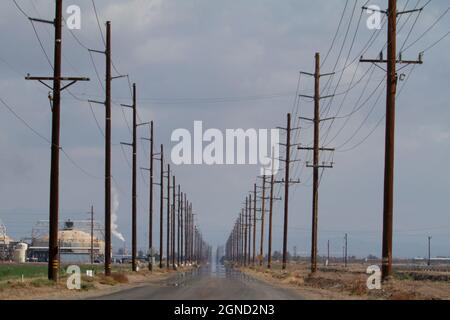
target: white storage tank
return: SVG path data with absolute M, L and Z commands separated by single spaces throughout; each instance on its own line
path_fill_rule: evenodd
M 14 252 L 14 262 L 19 263 L 25 263 L 26 261 L 26 252 L 28 248 L 28 245 L 25 243 L 21 243 L 17 244 L 15 249 Z

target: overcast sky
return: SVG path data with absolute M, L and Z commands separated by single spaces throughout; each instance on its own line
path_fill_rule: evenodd
M 333 254 L 341 255 L 344 233 L 349 233 L 349 253 L 361 256 L 381 254 L 381 237 L 383 194 L 385 88 L 383 70 L 357 61 L 363 49 L 367 58 L 377 57 L 386 42 L 386 30 L 369 30 L 365 24 L 369 14 L 360 12 L 365 0 L 349 0 L 336 38 L 328 56 L 346 1 L 266 0 L 227 1 L 209 0 L 96 0 L 102 27 L 107 19 L 112 21 L 114 63 L 120 73 L 129 74 L 132 81 L 137 83 L 139 115 L 142 121 L 155 120 L 156 144 L 164 143 L 167 150 L 175 145 L 169 141 L 172 131 L 178 128 L 193 129 L 194 120 L 203 120 L 204 127 L 222 129 L 248 128 L 265 129 L 285 125 L 286 113 L 293 110 L 300 71 L 313 72 L 315 52 L 320 52 L 326 60 L 322 67 L 324 73 L 338 71 L 334 77 L 321 79 L 325 94 L 339 93 L 334 99 L 322 100 L 322 107 L 329 116 L 345 116 L 357 110 L 350 118 L 346 117 L 324 125 L 322 132 L 326 145 L 339 148 L 334 155 L 335 168 L 325 171 L 321 182 L 319 216 L 319 251 L 324 254 L 327 240 L 331 241 Z M 394 256 L 426 256 L 428 234 L 433 237 L 433 255 L 450 256 L 450 173 L 447 166 L 450 159 L 449 98 L 450 41 L 448 37 L 424 54 L 424 66 L 408 66 L 400 71 L 404 76 L 398 101 L 396 147 Z M 36 220 L 48 219 L 50 146 L 0 105 L 0 216 L 13 238 L 28 237 Z M 46 137 L 50 138 L 51 118 L 47 87 L 23 80 L 26 74 L 50 76 L 52 72 L 31 25 L 10 0 L 0 2 L 0 21 L 2 44 L 0 51 L 0 97 L 35 130 Z M 88 104 L 65 93 L 62 102 L 61 146 L 90 176 L 81 171 L 61 154 L 60 212 L 62 218 L 83 219 L 93 203 L 98 219 L 103 220 L 104 192 L 103 188 L 104 142 Z M 193 203 L 197 221 L 207 240 L 215 246 L 225 242 L 248 191 L 252 189 L 259 171 L 259 166 L 174 166 L 175 176 Z M 113 174 L 118 186 L 120 206 L 118 224 L 128 243 L 130 239 L 131 171 L 118 143 L 131 140 L 125 117 L 130 124 L 131 112 L 118 107 L 119 103 L 131 103 L 127 80 L 121 79 L 113 81 Z M 448 8 L 448 1 L 433 0 L 420 15 L 402 16 L 399 22 L 399 50 L 405 41 L 403 58 L 412 60 L 447 33 L 450 20 L 448 15 L 416 41 Z M 302 163 L 295 163 L 293 179 L 302 179 L 303 184 L 292 188 L 290 208 L 289 248 L 303 254 L 309 253 L 311 216 L 311 171 Z M 70 91 L 80 99 L 103 99 L 104 95 L 88 53 L 65 29 L 63 43 L 63 72 L 65 76 L 89 76 L 92 82 L 76 84 Z M 82 28 L 73 32 L 89 48 L 102 50 L 103 46 L 91 0 L 67 0 L 64 5 L 77 4 L 82 9 Z M 148 175 L 144 172 L 138 175 L 139 191 L 139 248 L 147 247 L 148 203 Z M 54 14 L 53 0 L 17 0 L 29 16 L 52 19 Z M 49 57 L 53 59 L 52 45 L 53 29 L 49 26 L 36 23 L 36 30 Z M 276 249 L 281 246 L 282 202 L 275 205 L 274 224 Z M 310 144 L 312 130 L 306 122 L 295 143 Z M 148 166 L 148 147 L 143 142 L 138 144 L 139 166 Z M 300 100 L 298 115 L 311 116 L 313 105 L 309 100 Z M 302 76 L 300 83 L 300 94 L 313 94 L 312 80 Z M 104 57 L 94 54 L 93 59 L 103 82 Z M 104 109 L 94 104 L 94 112 L 103 131 Z M 401 0 L 398 8 L 413 9 L 418 1 Z M 386 8 L 387 0 L 374 0 L 370 3 Z M 304 161 L 311 160 L 305 152 L 294 155 Z M 148 129 L 140 128 L 138 137 L 148 137 Z M 131 150 L 125 149 L 127 160 L 131 160 Z M 123 245 L 114 238 L 115 248 Z

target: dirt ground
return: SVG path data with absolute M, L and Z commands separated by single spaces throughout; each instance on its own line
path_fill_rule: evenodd
M 368 265 L 360 264 L 350 265 L 346 268 L 331 265 L 327 267 L 321 267 L 316 274 L 311 275 L 308 264 L 304 263 L 290 264 L 286 271 L 282 271 L 279 264 L 274 265 L 271 271 L 261 267 L 249 267 L 240 269 L 244 272 L 256 278 L 278 286 L 293 288 L 298 291 L 305 299 L 316 300 L 358 300 L 362 299 L 377 300 L 450 300 L 450 272 L 410 271 L 397 271 L 393 279 L 383 284 L 381 290 L 369 290 L 366 284 L 369 275 L 365 273 Z
M 37 278 L 23 281 L 17 280 L 4 282 L 0 286 L 0 300 L 59 300 L 82 299 L 114 293 L 121 290 L 137 287 L 151 283 L 155 283 L 163 281 L 176 272 L 185 271 L 189 269 L 181 269 L 180 267 L 178 271 L 168 270 L 156 270 L 152 272 L 146 270 L 142 270 L 137 273 L 128 272 L 120 273 L 113 273 L 112 277 L 106 277 L 101 274 L 92 277 L 82 276 L 81 283 L 81 290 L 68 290 L 66 284 L 66 277 L 62 278 L 56 285 L 44 278 Z

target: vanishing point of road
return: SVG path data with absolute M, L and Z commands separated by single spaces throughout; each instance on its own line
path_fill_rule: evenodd
M 222 265 L 214 265 L 212 266 L 206 266 L 190 272 L 178 274 L 161 283 L 155 284 L 151 284 L 129 289 L 104 296 L 93 298 L 97 300 L 299 300 L 304 299 L 293 290 L 275 287 L 250 277 L 236 270 L 227 268 Z

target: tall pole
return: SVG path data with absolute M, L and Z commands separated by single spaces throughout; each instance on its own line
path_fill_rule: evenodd
M 317 271 L 317 249 L 318 205 L 319 172 L 319 139 L 320 117 L 320 54 L 316 52 L 315 59 L 315 72 L 314 76 L 315 80 L 314 107 L 314 140 L 313 163 L 313 188 L 312 211 L 312 224 L 311 257 L 311 272 L 313 273 Z
M 172 188 L 172 203 L 173 201 L 172 208 L 172 221 L 171 228 L 172 226 L 171 238 L 171 242 L 172 262 L 172 268 L 175 269 L 175 224 L 176 218 L 175 220 L 176 212 L 176 180 L 174 175 L 172 178 L 173 179 Z
M 137 131 L 137 127 L 145 124 L 137 124 L 137 94 L 136 83 L 133 83 L 132 90 L 132 105 L 127 105 L 123 104 L 120 106 L 131 108 L 133 113 L 133 120 L 132 127 L 133 125 L 132 136 L 132 143 L 120 143 L 123 145 L 132 146 L 132 229 L 132 269 L 133 273 L 137 271 Z
M 348 261 L 348 235 L 346 232 L 345 236 L 345 240 L 344 255 L 344 263 L 345 267 L 347 267 Z
M 314 140 L 313 147 L 305 147 L 299 146 L 298 150 L 308 150 L 313 151 L 313 164 L 306 163 L 307 168 L 313 168 L 313 181 L 312 204 L 312 220 L 311 227 L 312 225 L 311 240 L 311 272 L 314 273 L 317 271 L 317 259 L 318 237 L 318 204 L 320 179 L 319 174 L 319 169 L 333 168 L 333 163 L 329 164 L 320 164 L 320 151 L 327 151 L 334 152 L 335 148 L 320 148 L 320 126 L 322 121 L 334 120 L 334 118 L 321 119 L 320 104 L 321 99 L 334 97 L 334 95 L 320 97 L 320 77 L 333 75 L 335 73 L 323 74 L 320 73 L 320 53 L 315 53 L 315 70 L 314 74 L 302 72 L 302 74 L 306 74 L 314 77 L 315 82 L 314 91 L 314 96 L 312 97 L 314 101 L 314 117 L 311 119 L 303 117 L 299 119 L 310 121 L 313 123 L 314 129 Z M 300 95 L 302 97 L 308 97 L 310 96 Z
M 59 220 L 59 164 L 60 138 L 60 122 L 61 100 L 61 91 L 69 87 L 79 81 L 89 81 L 89 78 L 75 77 L 61 77 L 62 38 L 62 0 L 55 0 L 55 17 L 53 21 L 31 18 L 30 21 L 42 22 L 53 25 L 55 29 L 54 40 L 54 54 L 53 77 L 33 77 L 28 75 L 25 80 L 36 80 L 42 83 L 47 87 L 50 87 L 43 81 L 53 81 L 52 110 L 51 150 L 50 188 L 49 209 L 49 240 L 48 263 L 48 279 L 54 281 L 58 281 L 58 272 L 60 264 L 59 253 L 58 228 Z M 61 85 L 62 81 L 72 81 L 62 88 Z
M 132 188 L 132 249 L 132 270 L 137 272 L 137 140 L 137 115 L 136 92 L 136 84 L 133 84 L 133 140 L 132 144 L 133 152 L 133 159 Z
M 387 93 L 386 116 L 385 154 L 384 196 L 383 219 L 382 271 L 383 280 L 389 278 L 392 274 L 392 249 L 393 227 L 394 176 L 395 126 L 397 73 L 396 68 L 397 51 L 396 47 L 397 17 L 397 0 L 389 0 L 388 19 L 388 52 L 387 75 Z
M 285 170 L 284 193 L 284 216 L 283 239 L 283 252 L 282 269 L 285 270 L 287 265 L 287 248 L 288 242 L 287 244 L 288 226 L 288 217 L 289 195 L 290 171 L 290 160 L 291 138 L 291 115 L 290 112 L 287 116 L 286 141 Z
M 248 234 L 247 232 L 249 223 L 248 222 L 248 197 L 246 197 L 245 203 L 244 218 L 245 216 L 244 229 L 244 266 L 248 265 L 247 264 L 247 260 L 248 250 L 247 243 L 248 245 L 247 238 Z
M 249 223 L 248 236 L 248 263 L 250 266 L 251 256 L 251 241 L 252 229 L 252 225 L 255 229 L 256 223 L 254 222 L 252 222 L 252 214 L 251 205 L 252 201 L 252 197 L 251 193 L 248 197 L 248 207 L 247 205 L 248 210 L 247 211 Z
M 186 265 L 187 263 L 187 236 L 188 238 L 187 229 L 188 222 L 187 211 L 188 213 L 187 207 L 188 209 L 187 201 L 187 197 L 185 193 L 184 194 L 184 203 L 183 207 L 184 219 L 184 229 L 182 235 L 183 239 L 184 237 L 183 248 L 183 256 L 182 254 L 183 260 L 183 264 Z
M 192 245 L 191 252 L 192 252 L 191 256 L 194 256 L 194 232 L 196 229 L 195 223 L 194 214 L 192 210 L 192 202 L 190 205 L 190 209 L 189 209 L 191 213 L 192 221 Z
M 245 225 L 243 213 L 241 209 L 240 220 L 240 224 L 239 222 L 240 228 L 239 232 L 240 234 L 240 261 L 241 265 L 243 264 L 244 248 L 243 243 L 244 245 L 244 223 Z
M 193 260 L 194 238 L 195 224 L 194 217 L 192 209 L 192 203 L 190 203 L 189 208 L 191 225 L 191 229 L 190 231 L 191 235 L 190 240 L 190 252 L 191 262 L 195 262 Z
M 329 265 L 330 261 L 330 240 L 328 240 L 327 243 L 327 262 Z
M 430 236 L 428 236 L 428 266 L 431 266 L 431 241 L 432 237 Z
M 394 184 L 395 143 L 396 96 L 397 92 L 397 64 L 409 65 L 410 64 L 423 64 L 422 54 L 419 55 L 419 59 L 416 61 L 403 60 L 400 52 L 400 59 L 397 61 L 397 17 L 403 14 L 409 14 L 422 11 L 424 7 L 419 8 L 402 12 L 397 11 L 397 0 L 389 0 L 389 6 L 386 14 L 388 15 L 387 54 L 387 60 L 383 60 L 382 54 L 380 59 L 361 59 L 360 62 L 367 62 L 375 64 L 387 63 L 387 83 L 386 106 L 385 150 L 384 187 L 383 210 L 383 229 L 382 252 L 382 281 L 389 280 L 392 276 L 392 262 L 393 258 L 392 251 L 393 229 Z
M 251 260 L 252 254 L 252 244 L 251 246 L 252 239 L 252 235 L 253 225 L 257 223 L 256 222 L 255 220 L 252 224 L 253 217 L 252 210 L 252 194 L 249 194 L 247 210 L 248 212 L 248 263 L 249 265 Z
M 188 212 L 189 222 L 188 232 L 189 234 L 188 249 L 189 263 L 193 263 L 192 249 L 193 241 L 193 219 L 191 209 L 191 203 L 189 202 Z
M 105 276 L 111 276 L 111 252 L 112 248 L 111 235 L 111 115 L 112 117 L 111 108 L 111 83 L 112 79 L 111 70 L 111 23 L 109 20 L 106 24 L 106 82 L 105 89 L 106 93 L 105 108 L 105 267 Z
M 264 238 L 265 218 L 265 214 L 266 192 L 265 194 L 266 188 L 266 176 L 264 173 L 263 177 L 262 188 L 262 193 L 261 220 L 261 228 L 260 249 L 260 259 L 259 263 L 261 267 L 262 266 L 264 258 Z
M 154 167 L 153 169 L 154 161 L 154 124 L 151 120 L 150 127 L 150 167 L 149 165 L 150 173 L 149 199 L 149 235 L 148 233 L 149 239 L 149 271 L 153 270 L 153 257 L 154 253 L 153 244 L 153 199 L 154 177 Z
M 163 217 L 164 195 L 164 159 L 163 146 L 161 143 L 160 150 L 160 154 L 161 152 L 160 159 L 160 239 L 159 244 L 160 246 L 159 251 L 160 257 L 159 266 L 161 270 L 163 267 Z
M 269 222 L 268 249 L 268 265 L 267 265 L 269 269 L 271 268 L 272 254 L 272 239 L 273 217 L 273 212 L 274 190 L 274 182 L 275 184 L 274 178 L 275 174 L 274 169 L 274 151 L 272 148 L 272 168 L 270 180 L 270 187 L 269 218 Z
M 50 200 L 49 229 L 49 248 L 48 271 L 48 276 L 49 280 L 57 281 L 58 277 L 59 264 L 58 253 L 58 235 L 59 213 L 59 160 L 60 138 L 60 114 L 61 72 L 62 38 L 62 0 L 57 0 L 55 10 L 55 33 L 54 56 L 53 100 L 52 117 L 52 134 L 51 157 Z
M 253 231 L 253 254 L 252 261 L 253 265 L 255 264 L 256 252 L 256 232 L 257 224 L 256 213 L 257 187 L 255 182 L 254 186 L 253 195 L 253 224 L 254 222 Z
M 239 233 L 239 229 L 240 227 L 239 222 L 239 218 L 238 218 L 235 225 L 235 232 L 234 230 L 235 236 L 235 245 L 234 243 L 235 249 L 235 256 L 234 261 L 235 263 L 239 263 L 239 238 L 240 240 Z
M 177 264 L 180 265 L 181 265 L 181 237 L 180 239 L 181 235 L 181 187 L 182 186 L 178 185 L 178 200 L 177 221 L 178 219 L 177 228 Z
M 167 164 L 167 222 L 166 226 L 167 226 L 166 247 L 167 251 L 166 256 L 166 264 L 167 270 L 170 266 L 170 225 L 171 221 L 170 214 L 171 208 L 170 204 L 171 192 L 170 194 L 171 187 L 170 176 L 171 178 L 170 164 Z
M 178 265 L 182 266 L 181 265 L 182 263 L 183 247 L 183 194 L 180 190 L 180 188 L 179 187 L 178 207 L 178 258 Z
M 94 208 L 92 204 L 91 206 L 91 210 L 90 214 L 91 220 L 91 236 L 90 242 L 91 248 L 91 256 L 90 254 L 91 265 L 95 264 L 94 263 L 94 226 Z

